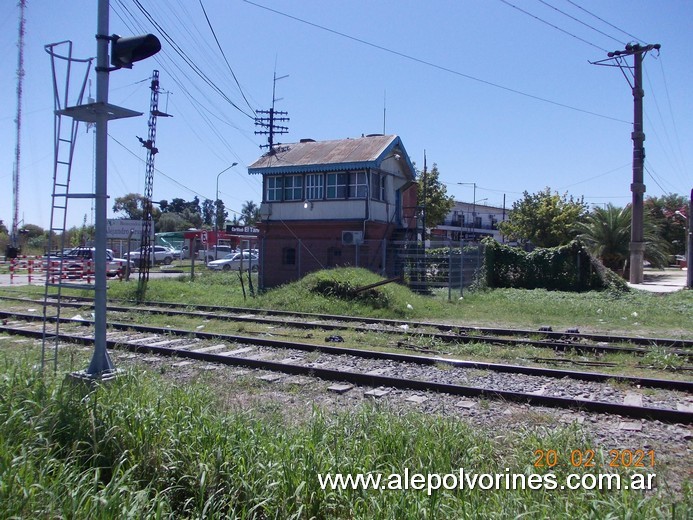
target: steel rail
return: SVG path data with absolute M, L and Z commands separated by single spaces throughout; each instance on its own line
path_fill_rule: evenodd
M 443 357 L 434 357 L 323 345 L 235 335 L 194 330 L 166 328 L 113 322 L 109 322 L 109 327 L 116 330 L 129 330 L 148 333 L 182 337 L 193 337 L 206 340 L 220 340 L 248 345 L 299 350 L 307 352 L 317 351 L 335 355 L 349 355 L 360 358 L 382 360 L 431 366 L 438 364 L 445 364 L 459 368 L 486 370 L 503 373 L 511 373 L 560 379 L 565 377 L 577 380 L 599 382 L 617 381 L 634 385 L 693 393 L 693 382 L 687 381 L 649 378 L 592 372 L 588 372 L 473 361 L 468 361 Z M 35 321 L 41 317 L 0 311 L 0 318 L 17 318 L 29 321 Z M 59 322 L 87 325 L 92 325 L 93 321 L 61 317 Z M 6 330 L 6 325 L 1 325 L 0 331 Z
M 379 375 L 360 373 L 262 360 L 169 348 L 151 345 L 143 345 L 115 340 L 107 340 L 108 348 L 121 348 L 138 353 L 150 353 L 222 364 L 247 367 L 295 375 L 301 375 L 331 381 L 347 382 L 363 386 L 395 388 L 405 390 L 413 390 L 471 397 L 482 397 L 546 407 L 581 410 L 586 412 L 607 413 L 626 417 L 653 420 L 670 423 L 693 424 L 693 413 L 679 410 L 645 407 L 561 397 L 555 397 L 517 392 L 401 378 Z M 88 345 L 94 343 L 92 338 L 61 333 L 59 339 Z M 0 330 L 9 333 L 14 333 L 37 338 L 41 335 L 40 331 L 13 329 L 3 325 Z M 167 329 L 159 332 L 172 332 Z
M 447 333 L 436 333 L 420 331 L 414 332 L 404 332 L 400 330 L 385 329 L 377 331 L 385 334 L 412 335 L 423 335 L 442 342 L 462 344 L 480 342 L 516 346 L 532 346 L 540 348 L 548 348 L 558 351 L 569 351 L 599 353 L 618 353 L 640 355 L 645 355 L 650 351 L 645 348 L 626 346 L 581 343 L 564 339 L 560 342 L 547 339 L 536 340 L 524 338 L 510 338 L 506 337 Z M 132 307 L 109 304 L 107 309 L 118 312 L 145 312 L 181 316 L 190 316 L 212 318 L 219 320 L 289 326 L 294 328 L 334 330 L 363 330 L 357 325 L 349 325 L 344 323 L 306 322 L 302 321 L 296 322 L 257 316 L 247 316 L 254 310 L 222 307 L 218 309 L 230 309 L 234 312 L 243 311 L 244 316 L 211 314 L 203 311 L 175 310 L 175 307 L 191 308 L 183 304 L 152 302 L 156 305 L 162 305 L 164 309 L 154 309 L 150 307 Z M 364 323 L 389 325 L 400 322 L 393 320 L 380 320 L 371 318 L 347 317 L 336 315 L 327 315 L 288 313 L 293 316 L 306 316 L 345 321 Z M 669 347 L 667 352 L 693 360 L 693 352 Z M 62 302 L 60 305 L 79 308 L 91 305 L 86 297 L 83 303 L 71 302 Z M 414 328 L 424 327 L 437 328 L 442 326 L 418 322 L 414 322 Z M 17 298 L 16 300 L 37 303 L 44 303 L 29 299 Z M 673 342 L 685 340 L 666 339 L 662 341 Z M 534 330 L 533 334 L 546 334 Z M 528 330 L 520 332 L 528 334 Z M 200 306 L 191 306 L 196 309 Z M 652 338 L 653 342 L 659 341 Z M 401 322 L 404 324 L 413 322 Z M 202 306 L 206 308 L 213 306 Z

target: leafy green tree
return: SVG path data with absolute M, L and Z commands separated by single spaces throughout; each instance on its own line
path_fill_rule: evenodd
M 224 203 L 222 200 L 218 199 L 215 203 L 215 213 L 217 221 L 216 224 L 218 229 L 225 230 L 225 223 L 228 216 L 228 212 L 226 211 Z
M 203 220 L 201 214 L 198 212 L 193 211 L 190 207 L 187 207 L 180 215 L 183 219 L 191 223 L 191 227 L 200 228 L 202 227 Z
M 141 194 L 135 193 L 130 193 L 121 197 L 117 197 L 113 206 L 114 213 L 123 213 L 127 219 L 141 220 L 143 215 L 144 198 Z
M 180 198 L 173 198 L 168 204 L 167 202 L 166 211 L 168 213 L 181 213 L 187 208 L 187 203 L 184 199 Z
M 124 214 L 123 218 L 137 220 L 141 220 L 143 217 L 146 198 L 142 195 L 137 193 L 130 193 L 121 197 L 117 197 L 113 206 L 113 211 L 117 214 L 122 213 Z M 151 210 L 153 222 L 156 224 L 161 215 L 161 210 L 152 204 Z
M 631 205 L 621 208 L 608 204 L 606 208 L 597 207 L 580 223 L 576 227 L 578 237 L 594 255 L 600 259 L 605 266 L 622 275 L 626 274 L 630 256 L 631 224 Z M 644 221 L 643 234 L 645 245 L 644 258 L 656 267 L 666 266 L 668 259 L 667 244 L 661 237 L 656 223 L 647 216 Z
M 685 249 L 688 206 L 687 199 L 683 196 L 675 194 L 671 194 L 660 197 L 649 197 L 644 201 L 645 210 L 649 219 L 657 226 L 663 240 L 669 245 L 668 250 L 670 254 L 683 254 Z
M 432 229 L 444 222 L 446 217 L 454 205 L 454 197 L 447 195 L 447 188 L 439 179 L 440 174 L 436 163 L 434 163 L 430 172 L 426 172 L 426 176 L 420 171 L 417 172 L 419 180 L 418 193 L 419 203 L 425 213 L 425 225 L 427 229 Z
M 582 199 L 578 200 L 566 194 L 560 195 L 556 192 L 552 193 L 549 187 L 533 195 L 525 191 L 521 200 L 514 203 L 507 220 L 499 224 L 499 230 L 509 239 L 523 243 L 530 242 L 538 247 L 555 247 L 569 243 L 576 235 L 575 227 L 587 213 L 587 206 Z
M 213 227 L 215 218 L 215 209 L 214 202 L 209 199 L 204 199 L 202 206 L 202 219 L 204 224 L 209 227 Z
M 241 209 L 241 217 L 244 223 L 244 225 L 248 226 L 253 225 L 260 220 L 259 208 L 255 202 L 249 200 L 244 203 Z
M 45 236 L 45 230 L 41 227 L 37 225 L 31 224 L 26 224 L 18 231 L 23 235 L 24 235 L 26 239 L 30 239 L 37 238 Z
M 162 214 L 159 220 L 158 225 L 159 232 L 167 232 L 184 231 L 195 226 L 190 222 L 183 218 L 182 214 L 166 212 Z

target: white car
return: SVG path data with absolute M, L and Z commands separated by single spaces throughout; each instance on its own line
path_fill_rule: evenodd
M 244 271 L 249 269 L 255 273 L 258 269 L 258 256 L 247 251 L 241 253 L 237 252 L 230 253 L 221 259 L 208 262 L 207 267 L 213 270 L 221 270 L 225 271 L 236 270 L 242 270 Z
M 228 254 L 236 252 L 235 248 L 225 245 L 215 245 L 207 249 L 202 249 L 198 251 L 198 258 L 203 261 L 208 262 L 214 261 L 218 259 L 224 259 Z
M 170 249 L 164 246 L 153 246 L 153 250 L 150 246 L 148 256 L 150 265 L 162 263 L 166 265 L 170 265 L 176 254 Z M 141 250 L 137 249 L 130 252 L 128 258 L 137 264 L 139 264 L 141 256 Z

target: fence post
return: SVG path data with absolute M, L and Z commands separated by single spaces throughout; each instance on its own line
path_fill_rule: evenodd
M 448 270 L 448 301 L 451 302 L 452 276 L 453 260 L 452 247 L 452 243 L 449 243 L 448 246 L 449 251 Z
M 460 237 L 460 296 L 463 297 L 464 285 L 464 256 L 465 258 L 464 249 L 464 240 Z
M 297 258 L 298 264 L 298 279 L 300 279 L 302 275 L 302 240 L 298 238 L 297 256 L 299 257 Z

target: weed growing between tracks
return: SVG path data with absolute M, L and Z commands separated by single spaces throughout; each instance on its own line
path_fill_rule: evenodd
M 21 344 L 14 344 L 1 355 L 0 375 L 0 517 L 118 518 L 122 517 L 193 518 L 428 518 L 602 518 L 607 516 L 637 518 L 671 517 L 676 500 L 676 519 L 690 514 L 691 489 L 676 497 L 666 493 L 666 480 L 658 480 L 660 492 L 645 494 L 636 491 L 440 490 L 428 496 L 425 491 L 320 490 L 317 474 L 329 472 L 383 472 L 454 473 L 460 468 L 477 473 L 534 473 L 535 449 L 552 449 L 561 454 L 595 447 L 578 426 L 555 427 L 536 414 L 528 414 L 525 429 L 502 436 L 497 432 L 470 428 L 460 420 L 392 410 L 374 405 L 360 405 L 351 410 L 332 412 L 316 408 L 297 411 L 269 406 L 245 410 L 227 405 L 212 382 L 203 377 L 196 383 L 182 384 L 153 374 L 135 370 L 89 394 L 48 374 L 41 378 L 21 350 Z M 559 478 L 576 470 L 563 463 L 554 468 Z M 228 381 L 227 395 L 241 390 Z M 12 340 L 0 340 L 3 347 Z
M 601 332 L 666 337 L 693 338 L 690 317 L 693 313 L 693 291 L 660 294 L 637 291 L 572 293 L 556 291 L 509 289 L 486 291 L 466 291 L 463 298 L 448 300 L 448 290 L 437 291 L 431 296 L 419 295 L 394 282 L 373 289 L 378 294 L 363 298 L 352 294 L 355 288 L 367 286 L 384 279 L 368 271 L 356 268 L 339 268 L 310 274 L 296 282 L 272 289 L 254 298 L 244 298 L 236 273 L 219 273 L 201 272 L 192 282 L 185 274 L 175 278 L 153 279 L 148 282 L 147 299 L 195 304 L 201 304 L 363 316 L 367 317 L 441 321 L 466 325 L 512 327 L 535 329 L 547 325 L 558 331 L 576 327 L 583 332 Z M 129 282 L 109 280 L 109 298 L 133 301 L 136 291 L 136 279 Z M 43 291 L 42 286 L 5 288 L 3 292 L 41 297 Z M 63 294 L 91 295 L 86 291 L 67 291 Z M 325 287 L 333 287 L 333 291 L 326 291 Z

